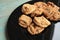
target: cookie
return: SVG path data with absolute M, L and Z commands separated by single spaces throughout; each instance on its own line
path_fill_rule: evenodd
M 43 16 L 39 17 L 34 17 L 34 20 L 33 20 L 35 24 L 41 27 L 49 27 L 47 26 L 51 25 L 50 21 L 49 21 Z
M 36 6 L 34 5 L 28 4 L 24 4 L 22 7 L 22 12 L 25 14 L 31 14 L 36 8 Z
M 31 24 L 32 20 L 29 16 L 23 15 L 22 14 L 20 18 L 19 16 L 19 25 L 20 25 L 24 28 L 26 28 Z

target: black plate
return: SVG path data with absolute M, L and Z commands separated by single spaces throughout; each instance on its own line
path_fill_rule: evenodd
M 18 18 L 22 15 L 21 8 L 23 4 L 21 5 L 13 11 L 8 20 L 6 28 L 6 32 L 7 36 L 6 34 L 7 38 L 7 39 L 12 40 L 52 40 L 54 29 L 54 23 L 51 24 L 53 25 L 51 25 L 42 32 L 41 34 L 35 35 L 34 36 L 29 34 L 26 29 L 23 28 L 18 25 Z M 38 1 L 28 1 L 30 2 L 25 2 L 28 3 L 32 4 Z M 57 2 L 53 1 L 51 1 L 55 3 Z M 46 2 L 48 1 L 43 1 Z

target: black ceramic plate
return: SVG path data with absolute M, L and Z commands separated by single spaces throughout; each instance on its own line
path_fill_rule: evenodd
M 7 39 L 12 40 L 52 40 L 54 29 L 54 23 L 51 24 L 53 25 L 51 25 L 47 28 L 41 33 L 37 35 L 33 35 L 35 36 L 29 34 L 27 30 L 18 25 L 18 18 L 22 15 L 21 8 L 23 4 L 21 5 L 13 11 L 8 20 L 6 28 L 6 32 L 7 36 L 6 34 L 7 38 Z M 28 1 L 30 2 L 25 2 L 28 3 L 32 4 L 38 1 Z M 43 1 L 46 2 L 48 1 Z

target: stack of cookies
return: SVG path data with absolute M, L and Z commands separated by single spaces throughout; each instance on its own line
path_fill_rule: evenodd
M 37 2 L 33 4 L 29 4 L 27 3 L 22 6 L 22 12 L 24 13 L 19 17 L 19 24 L 21 27 L 26 28 L 27 30 L 32 35 L 38 34 L 41 33 L 45 28 L 47 28 L 48 26 L 51 25 L 51 22 L 50 21 L 57 21 L 60 20 L 60 12 L 59 11 L 60 8 L 53 3 L 51 2 L 47 2 L 46 4 L 45 2 Z M 51 20 L 49 21 L 49 20 Z M 28 16 L 29 15 L 29 16 Z

